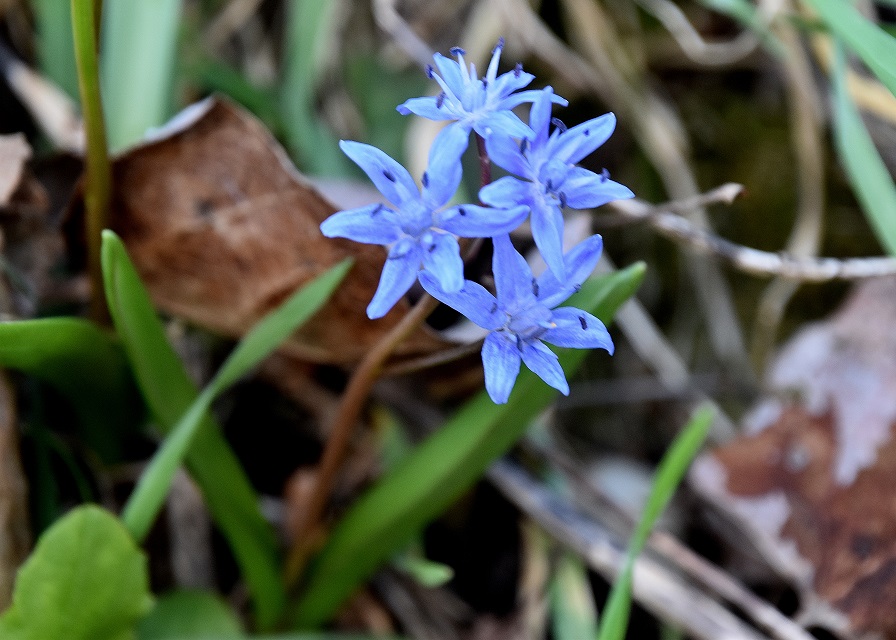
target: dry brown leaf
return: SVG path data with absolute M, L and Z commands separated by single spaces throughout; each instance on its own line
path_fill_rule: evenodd
M 896 431 L 896 331 L 896 279 L 882 279 L 862 284 L 832 319 L 805 328 L 788 343 L 772 368 L 770 382 L 777 396 L 763 402 L 748 420 L 748 434 L 698 459 L 691 474 L 694 486 L 734 518 L 772 567 L 794 581 L 803 597 L 802 623 L 821 625 L 852 637 L 896 637 Z
M 14 583 L 17 570 L 27 556 L 30 545 L 30 533 L 28 521 L 27 485 L 19 456 L 17 415 L 14 399 L 14 394 L 4 372 L 0 371 L 0 610 L 5 609 L 11 602 Z
M 364 353 L 405 315 L 409 307 L 403 300 L 381 320 L 369 321 L 364 312 L 376 288 L 385 257 L 384 248 L 322 237 L 318 224 L 336 210 L 292 166 L 284 152 L 260 122 L 240 108 L 223 101 L 209 100 L 194 106 L 177 119 L 157 139 L 131 151 L 114 162 L 113 229 L 121 235 L 156 304 L 165 311 L 227 336 L 238 337 L 300 286 L 347 256 L 355 257 L 355 266 L 333 298 L 284 348 L 288 353 L 312 361 L 349 365 L 358 361 Z M 398 356 L 412 356 L 431 352 L 445 344 L 428 331 L 420 330 L 400 347 Z

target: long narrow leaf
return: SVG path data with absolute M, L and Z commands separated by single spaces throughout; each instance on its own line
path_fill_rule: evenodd
M 334 529 L 322 553 L 310 569 L 305 592 L 292 616 L 292 622 L 298 628 L 314 628 L 326 621 L 350 593 L 394 552 L 408 541 L 480 477 L 490 463 L 509 449 L 537 414 L 553 401 L 557 393 L 528 371 L 522 371 L 507 405 L 495 405 L 484 391 L 458 411 L 441 429 L 426 440 L 359 499 Z M 604 320 L 609 320 L 617 308 L 635 291 L 643 276 L 644 265 L 637 265 L 607 277 L 589 281 L 568 304 L 592 311 Z M 589 352 L 582 350 L 560 350 L 560 361 L 567 373 L 573 371 Z
M 214 377 L 175 426 L 140 478 L 123 511 L 122 519 L 137 539 L 145 537 L 163 505 L 177 469 L 183 461 L 200 426 L 215 398 L 275 350 L 277 346 L 318 310 L 329 298 L 351 267 L 351 261 L 346 259 L 305 286 L 253 327 L 228 358 Z
M 644 546 L 655 522 L 673 495 L 687 469 L 703 443 L 713 420 L 714 412 L 710 407 L 700 407 L 672 444 L 660 463 L 654 483 L 639 523 L 632 537 L 623 569 L 614 585 L 602 618 L 598 640 L 623 640 L 627 628 L 631 602 L 631 586 L 635 559 Z
M 148 128 L 158 126 L 165 122 L 171 114 L 177 40 L 182 1 L 178 0 L 115 0 L 103 3 L 102 53 L 101 66 L 110 150 L 117 151 L 140 140 Z
M 857 53 L 868 67 L 891 92 L 896 95 L 896 39 L 872 22 L 867 19 L 847 0 L 806 0 L 818 14 L 829 29 L 851 49 Z
M 204 495 L 212 516 L 229 542 L 246 580 L 255 605 L 256 616 L 262 628 L 269 628 L 279 616 L 285 601 L 280 572 L 280 559 L 276 536 L 259 511 L 259 500 L 234 453 L 211 418 L 206 416 L 187 455 L 186 464 Z M 164 329 L 136 272 L 117 236 L 108 232 L 104 237 L 103 252 L 106 293 L 111 313 L 141 391 L 161 431 L 168 433 L 196 399 L 198 392 L 165 337 Z
M 835 98 L 834 132 L 837 151 L 864 212 L 882 245 L 891 255 L 896 255 L 896 187 L 873 142 L 849 93 L 846 80 L 846 65 L 842 46 L 837 45 L 833 70 L 833 83 Z M 891 68 L 896 58 L 896 50 L 890 61 Z
M 0 323 L 0 366 L 24 372 L 47 383 L 63 395 L 71 404 L 75 411 L 86 442 L 106 461 L 116 461 L 119 455 L 117 435 L 128 430 L 134 431 L 142 421 L 143 407 L 120 343 L 88 321 L 75 318 L 48 318 Z

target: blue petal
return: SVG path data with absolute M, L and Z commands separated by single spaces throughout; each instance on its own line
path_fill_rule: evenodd
M 537 280 L 538 288 L 538 301 L 550 308 L 556 307 L 572 295 L 592 273 L 600 257 L 602 249 L 602 239 L 600 235 L 593 235 L 578 244 L 564 256 L 564 263 L 566 267 L 567 277 L 561 283 L 550 270 L 546 270 Z
M 508 135 L 498 132 L 486 139 L 486 149 L 491 160 L 498 166 L 521 177 L 532 177 L 528 161 L 522 154 L 518 143 Z
M 439 53 L 435 53 L 434 58 L 435 64 L 438 69 L 445 84 L 453 95 L 452 97 L 459 100 L 463 96 L 465 85 L 460 64 L 456 61 L 444 56 Z
M 472 238 L 483 238 L 509 233 L 517 228 L 528 217 L 529 207 L 524 205 L 506 209 L 502 208 L 492 208 L 475 205 L 460 205 L 449 209 L 437 215 L 437 221 L 435 226 L 461 237 Z
M 580 167 L 574 167 L 568 173 L 562 189 L 566 200 L 567 206 L 576 209 L 597 207 L 612 201 L 634 197 L 633 192 L 625 186 Z
M 474 121 L 473 126 L 477 133 L 486 139 L 496 133 L 500 133 L 519 138 L 526 138 L 530 139 L 534 137 L 534 132 L 512 112 L 508 110 L 492 111 Z
M 437 121 L 453 119 L 455 117 L 442 107 L 437 106 L 439 103 L 437 97 L 420 97 L 407 100 L 395 109 L 402 115 L 408 115 L 412 113 L 421 117 Z
M 506 404 L 520 370 L 520 355 L 515 344 L 501 334 L 492 333 L 487 336 L 483 345 L 482 354 L 486 389 L 493 402 L 497 404 Z
M 521 355 L 523 361 L 529 369 L 550 386 L 558 390 L 565 395 L 569 395 L 569 388 L 562 368 L 559 363 L 557 356 L 545 345 L 537 340 L 523 343 Z
M 536 102 L 540 97 L 544 90 L 526 90 L 511 95 L 501 101 L 498 106 L 501 109 L 512 109 L 521 104 L 529 102 Z M 551 100 L 552 102 L 561 106 L 568 106 L 568 100 L 552 93 Z
M 529 85 L 536 76 L 522 71 L 513 70 L 502 74 L 496 78 L 494 82 L 489 85 L 488 89 L 488 93 L 493 96 L 504 98 L 512 93 Z
M 530 115 L 530 126 L 535 133 L 535 136 L 532 142 L 533 148 L 540 148 L 544 146 L 548 139 L 549 127 L 551 119 L 553 90 L 549 87 L 541 91 L 532 104 Z
M 614 350 L 613 342 L 603 323 L 596 317 L 582 310 L 571 307 L 563 307 L 553 310 L 552 321 L 557 327 L 547 330 L 540 338 L 559 347 L 595 349 L 602 348 L 612 354 Z
M 508 235 L 504 234 L 493 238 L 494 251 L 493 258 L 493 272 L 498 300 L 504 309 L 509 313 L 513 314 L 519 309 L 526 308 L 535 302 L 532 272 L 525 260 L 514 248 Z
M 423 263 L 425 267 L 438 281 L 442 289 L 450 294 L 458 291 L 464 286 L 463 269 L 463 262 L 460 255 L 459 245 L 455 237 L 445 233 L 430 233 L 431 241 L 423 246 Z
M 427 207 L 433 210 L 442 206 L 453 197 L 461 181 L 463 169 L 460 160 L 461 156 L 466 148 L 469 140 L 469 130 L 464 128 L 460 123 L 452 123 L 441 130 L 432 144 L 429 154 L 429 162 L 424 183 L 423 194 L 423 200 Z
M 425 290 L 434 297 L 462 314 L 476 324 L 488 330 L 498 329 L 503 323 L 505 315 L 499 308 L 496 298 L 483 287 L 477 283 L 467 280 L 459 291 L 452 293 L 446 292 L 439 284 L 438 280 L 426 270 L 420 272 L 419 279 Z
M 616 125 L 616 116 L 612 113 L 608 113 L 585 122 L 567 130 L 559 135 L 556 141 L 552 146 L 552 156 L 570 164 L 578 163 L 597 149 L 612 135 Z
M 393 211 L 379 204 L 375 204 L 353 209 L 341 211 L 334 214 L 321 223 L 320 228 L 325 237 L 341 237 L 364 243 L 388 245 L 396 241 L 402 235 L 397 214 Z
M 562 281 L 566 279 L 566 270 L 563 259 L 562 243 L 564 219 L 558 206 L 543 203 L 532 207 L 531 212 L 531 223 L 533 238 L 546 264 L 558 280 Z
M 419 198 L 419 192 L 416 185 L 407 170 L 384 152 L 373 146 L 353 141 L 340 141 L 340 147 L 368 176 L 381 193 L 391 202 L 400 206 L 409 198 Z
M 505 176 L 480 189 L 479 199 L 486 204 L 496 207 L 508 208 L 523 204 L 531 204 L 533 183 L 522 181 L 513 177 Z
M 368 318 L 375 319 L 384 316 L 410 288 L 417 278 L 422 258 L 422 251 L 417 243 L 410 239 L 403 239 L 396 243 L 391 249 L 383 269 L 377 290 L 367 309 Z

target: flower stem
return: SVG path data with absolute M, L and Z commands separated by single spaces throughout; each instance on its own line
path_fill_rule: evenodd
M 492 179 L 491 174 L 491 163 L 486 148 L 484 138 L 476 133 L 478 155 L 480 166 L 481 186 L 483 187 L 491 183 Z
M 425 293 L 404 318 L 370 350 L 353 373 L 344 392 L 331 428 L 318 469 L 316 482 L 302 519 L 297 527 L 295 540 L 287 557 L 284 576 L 288 588 L 295 588 L 310 555 L 314 550 L 315 532 L 329 496 L 337 472 L 342 463 L 357 420 L 373 385 L 379 377 L 386 361 L 400 343 L 423 323 L 438 304 L 437 300 Z
M 97 55 L 97 30 L 99 7 L 94 0 L 71 0 L 71 13 L 75 55 L 86 138 L 86 160 L 84 196 L 86 219 L 86 238 L 88 250 L 88 270 L 91 283 L 91 315 L 96 322 L 108 325 L 109 315 L 103 290 L 103 279 L 100 259 L 101 233 L 108 225 L 111 190 L 111 171 L 100 91 Z

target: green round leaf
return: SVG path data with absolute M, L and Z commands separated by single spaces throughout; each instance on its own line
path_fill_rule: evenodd
M 138 640 L 166 640 L 173 639 L 186 640 L 193 638 L 213 637 L 223 640 L 229 638 L 243 638 L 240 622 L 229 608 L 212 594 L 199 591 L 177 591 L 166 595 L 160 599 L 150 615 L 142 620 L 138 628 Z

